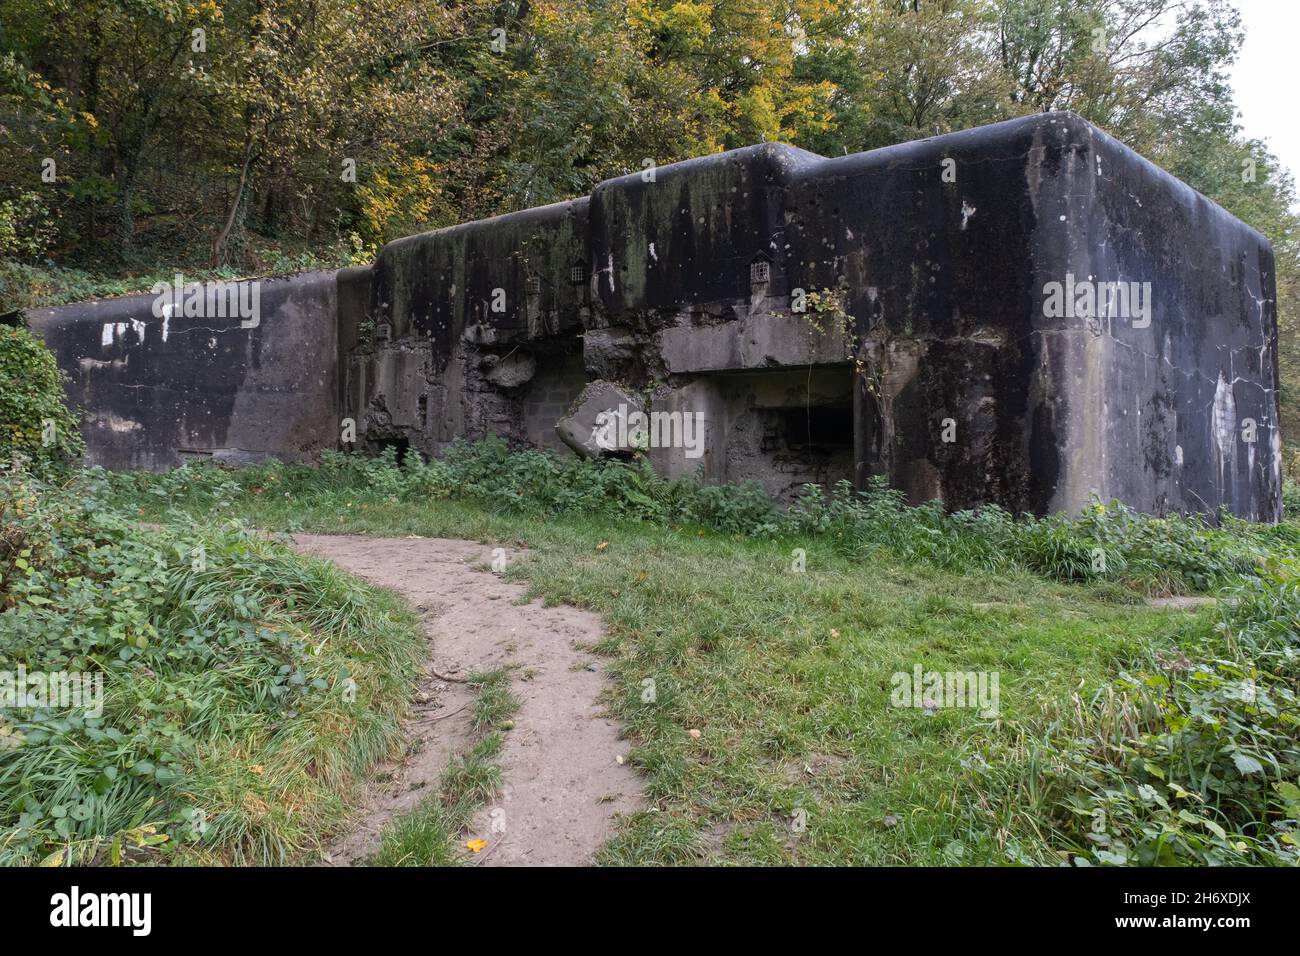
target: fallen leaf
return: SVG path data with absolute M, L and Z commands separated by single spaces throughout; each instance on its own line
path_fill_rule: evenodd
M 608 541 L 603 541 L 596 546 L 596 550 L 599 552 L 605 551 L 608 547 Z
M 487 847 L 488 843 L 484 840 L 479 838 L 468 840 L 465 846 L 474 853 L 478 853 Z
M 259 776 L 264 774 L 264 767 L 261 765 L 254 765 L 250 768 L 252 773 Z
M 691 737 L 695 739 L 700 739 L 701 735 L 701 730 L 691 728 L 688 732 Z

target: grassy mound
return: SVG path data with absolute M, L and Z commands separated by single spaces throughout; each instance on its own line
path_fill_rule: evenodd
M 356 776 L 393 749 L 424 646 L 411 614 L 389 595 L 363 586 L 332 567 L 230 524 L 144 529 L 115 512 L 100 479 L 84 476 L 59 489 L 24 474 L 0 477 L 0 658 L 10 673 L 72 675 L 103 691 L 80 705 L 6 708 L 0 722 L 0 863 L 206 862 L 272 864 L 297 860 L 342 819 Z

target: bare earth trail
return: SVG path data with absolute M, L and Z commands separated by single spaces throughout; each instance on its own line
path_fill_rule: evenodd
M 400 593 L 422 616 L 430 646 L 403 757 L 372 790 L 355 829 L 329 850 L 332 865 L 348 865 L 375 852 L 385 822 L 433 795 L 448 759 L 472 746 L 471 717 L 473 690 L 468 684 L 442 680 L 517 664 L 510 687 L 522 702 L 498 759 L 503 775 L 503 791 L 474 817 L 468 836 L 485 839 L 489 846 L 472 860 L 482 865 L 584 865 L 613 829 L 615 816 L 642 806 L 642 783 L 637 772 L 617 759 L 628 750 L 616 722 L 604 716 L 598 698 L 606 686 L 601 660 L 582 649 L 602 638 L 599 616 L 568 606 L 544 608 L 540 601 L 518 604 L 526 589 L 477 566 L 491 563 L 494 547 L 467 541 L 433 538 L 390 538 L 298 534 L 294 538 L 298 550 L 327 559 L 368 582 Z

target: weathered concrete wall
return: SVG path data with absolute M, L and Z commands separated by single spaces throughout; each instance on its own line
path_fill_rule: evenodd
M 529 388 L 536 369 L 571 368 L 578 341 L 587 376 L 656 395 L 652 408 L 700 413 L 710 435 L 703 459 L 686 459 L 679 449 L 652 449 L 652 461 L 671 475 L 701 469 L 706 480 L 753 478 L 787 498 L 801 482 L 884 476 L 917 502 L 936 497 L 957 508 L 995 501 L 1016 512 L 1076 511 L 1097 494 L 1153 512 L 1230 510 L 1265 521 L 1279 516 L 1274 281 L 1269 243 L 1213 204 L 1072 114 L 1047 114 L 832 160 L 774 143 L 684 162 L 602 183 L 589 199 L 401 240 L 385 249 L 374 269 L 370 309 L 395 338 L 360 345 L 347 406 L 365 415 L 375 438 L 391 425 L 430 452 L 453 438 L 496 432 L 534 444 L 558 401 L 581 390 L 578 375 L 561 388 Z M 1144 285 L 1149 314 L 1052 314 L 1045 290 L 1077 280 Z M 803 393 L 791 384 L 791 368 L 806 371 Z M 412 412 L 425 392 L 432 422 Z M 824 432 L 836 422 L 849 433 L 832 443 Z M 808 421 L 799 429 L 789 411 L 799 407 Z
M 1151 282 L 1149 318 L 1040 318 L 1036 330 L 1035 382 L 1044 432 L 1036 441 L 1038 466 L 1059 476 L 1049 507 L 1071 507 L 1095 490 L 1147 512 L 1229 510 L 1255 520 L 1277 520 L 1281 514 L 1275 271 L 1268 240 L 1213 203 L 1089 124 L 1067 113 L 1041 124 L 1037 144 L 1046 174 L 1036 192 L 1035 273 L 1043 281 L 1095 278 Z
M 184 300 L 166 316 L 155 315 L 156 294 L 151 293 L 28 312 L 28 322 L 45 340 L 69 376 L 69 400 L 85 412 L 83 427 L 89 461 L 114 469 L 167 469 L 197 456 L 235 463 L 269 458 L 306 459 L 321 448 L 336 447 L 339 438 L 336 357 L 336 285 L 333 273 L 312 273 L 290 278 L 258 280 L 257 320 L 228 312 L 227 317 L 184 315 Z M 242 283 L 245 302 L 252 302 L 247 283 Z
M 310 279 L 271 311 L 263 331 L 226 330 L 211 356 L 193 335 L 99 344 L 97 329 L 128 316 L 122 303 L 74 307 L 61 324 L 38 318 L 76 380 L 72 392 L 93 410 L 92 455 L 113 466 L 163 467 L 187 448 L 296 455 L 336 444 L 341 421 L 355 420 L 360 447 L 396 446 L 436 454 L 451 441 L 495 433 L 521 443 L 562 448 L 554 428 L 593 381 L 611 383 L 605 394 L 635 396 L 637 408 L 698 418 L 704 448 L 651 447 L 650 458 L 662 473 L 717 481 L 753 479 L 787 499 L 803 484 L 884 477 L 918 502 L 938 497 L 954 508 L 996 502 L 1015 512 L 1078 511 L 1095 495 L 1153 512 L 1230 510 L 1263 521 L 1280 517 L 1275 290 L 1271 248 L 1262 236 L 1073 114 L 1046 114 L 831 160 L 770 143 L 602 182 L 590 197 L 405 238 L 384 247 L 373 266 Z M 243 399 L 269 393 L 283 399 L 284 411 L 265 418 Z
M 574 370 L 586 317 L 586 200 L 563 203 L 407 238 L 385 246 L 371 270 L 348 270 L 340 275 L 340 301 L 367 303 L 363 314 L 342 313 L 340 322 L 345 370 L 345 415 L 357 420 L 362 438 L 370 447 L 393 441 L 433 454 L 458 437 L 500 433 L 522 441 L 555 446 L 554 419 L 543 424 L 540 409 L 562 409 L 576 397 L 585 381 Z M 575 266 L 583 278 L 572 280 Z

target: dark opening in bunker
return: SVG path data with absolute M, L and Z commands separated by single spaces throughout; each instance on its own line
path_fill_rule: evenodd
M 755 410 L 761 430 L 759 450 L 775 473 L 783 479 L 784 486 L 776 492 L 784 498 L 796 495 L 805 483 L 819 484 L 830 490 L 839 479 L 852 479 L 853 447 L 853 419 L 851 406 L 844 404 Z
M 571 453 L 557 435 L 556 426 L 587 383 L 581 340 L 574 338 L 552 342 L 536 350 L 535 372 L 527 384 L 520 400 L 522 436 L 527 442 L 565 454 Z
M 817 484 L 829 491 L 840 480 L 853 480 L 854 426 L 851 373 L 846 367 L 799 372 L 770 372 L 725 379 L 733 402 L 727 441 L 725 475 L 727 481 L 757 480 L 772 496 L 787 501 L 796 498 L 805 484 Z
M 790 452 L 807 456 L 811 458 L 831 456 L 847 450 L 851 453 L 853 446 L 853 416 L 851 406 L 845 405 L 810 406 L 783 410 L 780 414 L 783 420 L 780 425 L 784 445 Z

